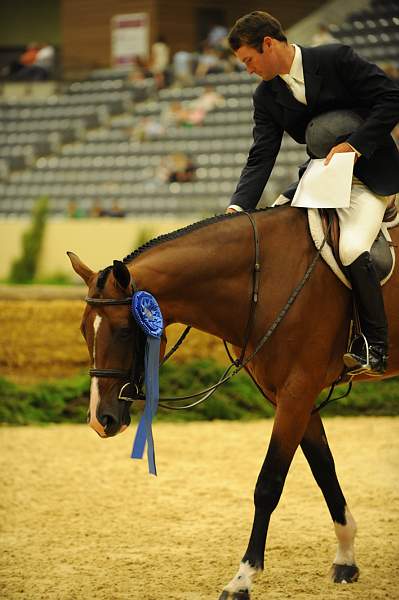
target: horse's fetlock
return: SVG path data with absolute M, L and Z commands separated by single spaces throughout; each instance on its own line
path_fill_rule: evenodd
M 235 576 L 224 589 L 224 593 L 231 594 L 224 596 L 225 598 L 242 599 L 244 600 L 248 598 L 254 581 L 259 571 L 256 567 L 252 566 L 249 561 L 241 561 L 239 569 Z M 220 600 L 223 598 L 223 594 L 220 598 Z

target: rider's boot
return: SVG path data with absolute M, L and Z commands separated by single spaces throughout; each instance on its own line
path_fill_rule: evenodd
M 359 315 L 362 332 L 368 343 L 368 353 L 365 343 L 359 351 L 351 351 L 345 354 L 343 358 L 349 374 L 358 374 L 363 373 L 373 375 L 379 375 L 384 373 L 387 367 L 388 337 L 388 329 L 381 287 L 375 267 L 368 252 L 364 252 L 352 263 L 345 269 L 352 284 L 353 292 Z

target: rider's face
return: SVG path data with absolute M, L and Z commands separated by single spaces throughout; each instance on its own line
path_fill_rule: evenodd
M 269 37 L 265 37 L 262 46 L 263 52 L 258 52 L 258 50 L 250 46 L 244 45 L 239 48 L 235 53 L 236 57 L 245 64 L 248 73 L 252 74 L 254 73 L 264 80 L 268 81 L 274 78 L 278 73 L 276 49 L 275 44 L 276 40 Z

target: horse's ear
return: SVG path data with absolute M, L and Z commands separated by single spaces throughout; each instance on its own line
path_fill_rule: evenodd
M 118 260 L 113 260 L 113 266 L 112 270 L 115 280 L 122 289 L 125 290 L 130 286 L 131 280 L 131 276 L 129 270 L 123 262 Z
M 85 265 L 75 253 L 68 251 L 67 254 L 71 262 L 73 268 L 76 273 L 82 278 L 84 282 L 88 285 L 91 278 L 93 277 L 94 273 L 89 267 Z

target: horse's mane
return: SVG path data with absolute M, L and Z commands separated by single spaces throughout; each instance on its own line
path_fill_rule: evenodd
M 176 239 L 199 229 L 225 220 L 243 216 L 243 212 L 233 212 L 235 213 L 222 214 L 207 218 L 171 232 L 164 234 L 152 239 L 141 246 L 125 257 L 123 259 L 123 263 L 128 264 L 144 252 L 158 245 L 168 241 Z M 254 209 L 246 212 L 263 212 L 269 209 L 266 208 L 264 209 Z
M 207 218 L 171 232 L 159 236 L 152 239 L 145 243 L 128 255 L 123 258 L 123 263 L 128 264 L 130 263 L 144 252 L 165 242 L 179 238 L 185 235 L 202 228 L 222 221 L 238 217 L 243 216 L 244 212 L 233 212 L 235 213 L 222 214 Z M 99 272 L 96 285 L 99 290 L 103 290 L 108 277 L 108 276 L 113 267 L 109 266 Z M 261 209 L 253 209 L 246 211 L 251 213 L 256 212 L 264 212 L 270 209 L 268 208 Z

